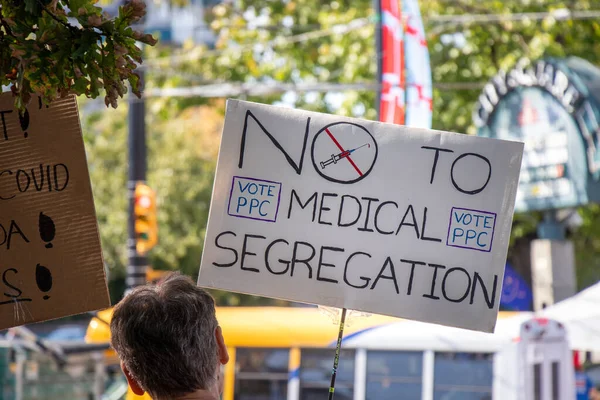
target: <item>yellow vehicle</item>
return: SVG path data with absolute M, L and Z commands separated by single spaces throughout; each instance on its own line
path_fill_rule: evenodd
M 506 335 L 488 334 L 376 315 L 364 316 L 350 316 L 346 326 L 336 383 L 335 400 L 386 400 L 397 399 L 400 392 L 402 399 L 431 399 L 452 395 L 452 398 L 471 399 L 491 398 L 493 379 L 493 355 L 510 341 Z M 218 307 L 217 314 L 231 357 L 223 372 L 224 387 L 223 400 L 300 400 L 326 398 L 328 389 L 339 325 L 334 319 L 316 307 Z M 111 309 L 100 312 L 89 324 L 86 340 L 94 343 L 110 341 L 109 325 Z M 497 326 L 502 330 L 513 321 L 518 313 L 500 312 Z M 108 363 L 119 363 L 115 353 L 109 350 L 106 354 Z M 126 400 L 143 399 L 129 392 Z

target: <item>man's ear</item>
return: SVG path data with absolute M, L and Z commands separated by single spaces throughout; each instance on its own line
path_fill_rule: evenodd
M 125 365 L 121 362 L 121 367 L 123 371 L 129 385 L 134 394 L 140 396 L 144 395 L 145 391 L 145 390 L 141 388 L 138 382 L 134 379 L 133 378 L 128 370 Z
M 217 343 L 217 347 L 219 358 L 220 363 L 224 365 L 228 363 L 229 359 L 229 356 L 222 332 L 222 330 L 220 326 L 218 326 L 215 331 L 215 335 Z

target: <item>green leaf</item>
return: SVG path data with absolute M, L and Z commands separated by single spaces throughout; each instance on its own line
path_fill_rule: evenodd
M 71 91 L 95 98 L 104 90 L 113 106 L 117 106 L 117 98 L 124 96 L 132 67 L 123 54 L 115 55 L 114 48 L 105 44 L 116 42 L 141 63 L 141 51 L 133 46 L 136 40 L 130 24 L 138 20 L 145 12 L 142 0 L 133 0 L 124 7 L 126 18 L 111 19 L 103 15 L 95 0 L 26 0 L 20 1 L 0 0 L 0 7 L 2 11 L 2 26 L 0 30 L 0 83 L 11 87 L 15 95 L 15 105 L 22 110 L 34 93 L 42 94 L 49 103 L 57 96 Z M 76 18 L 82 25 L 81 29 L 70 25 L 65 12 L 69 8 L 69 16 Z M 155 43 L 149 36 L 141 39 L 151 46 Z M 13 70 L 18 67 L 18 74 Z
M 88 81 L 85 77 L 76 78 L 73 88 L 76 94 L 81 95 L 81 94 L 85 94 L 88 86 Z

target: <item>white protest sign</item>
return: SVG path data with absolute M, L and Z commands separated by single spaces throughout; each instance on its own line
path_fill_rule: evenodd
M 229 100 L 227 110 L 199 279 L 200 286 L 389 315 L 489 332 L 494 329 L 500 298 L 523 147 L 521 143 L 405 127 L 342 117 Z

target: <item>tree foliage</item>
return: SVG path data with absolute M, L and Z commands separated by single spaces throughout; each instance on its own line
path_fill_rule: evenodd
M 190 108 L 182 112 L 173 109 L 167 116 L 160 116 L 161 102 L 148 103 L 148 183 L 157 193 L 159 232 L 159 243 L 151 254 L 151 265 L 158 269 L 177 269 L 191 276 L 197 275 L 202 247 L 203 232 L 206 224 L 214 173 L 222 116 L 213 107 Z M 111 279 L 123 278 L 127 259 L 126 249 L 127 229 L 127 104 L 109 113 L 83 109 L 83 127 L 90 171 L 105 260 L 109 268 Z
M 138 22 L 145 15 L 145 3 L 141 0 L 132 0 L 121 7 L 117 18 L 111 18 L 95 5 L 96 0 L 26 0 L 22 1 L 0 0 L 0 86 L 9 86 L 15 96 L 15 104 L 18 109 L 23 109 L 33 95 L 39 95 L 47 103 L 58 97 L 73 93 L 95 98 L 104 90 L 106 106 L 117 107 L 117 99 L 127 93 L 126 80 L 130 83 L 134 93 L 139 96 L 139 77 L 134 71 L 142 60 L 142 52 L 135 41 L 155 45 L 155 38 L 132 29 L 132 24 Z
M 489 80 L 501 69 L 508 70 L 521 59 L 535 60 L 545 57 L 579 56 L 598 66 L 600 62 L 600 24 L 597 18 L 583 18 L 585 14 L 600 7 L 600 1 L 560 1 L 552 0 L 522 1 L 489 1 L 463 0 L 456 2 L 441 1 L 427 1 L 423 11 L 430 20 L 439 15 L 462 17 L 465 22 L 429 23 L 427 27 L 434 82 L 442 83 L 463 84 L 463 90 L 435 90 L 434 125 L 439 128 L 466 133 L 475 133 L 471 115 L 475 101 L 481 92 L 481 85 Z M 469 22 L 469 18 L 464 18 L 465 14 L 473 16 L 482 15 L 496 18 L 490 21 Z M 579 19 L 572 19 L 568 15 L 575 16 Z
M 208 82 L 238 82 L 272 84 L 276 86 L 278 82 L 293 83 L 305 82 L 372 83 L 376 80 L 376 56 L 374 34 L 375 15 L 371 0 L 347 0 L 333 1 L 301 0 L 279 1 L 242 0 L 234 2 L 224 2 L 212 8 L 208 15 L 210 26 L 217 38 L 216 49 L 211 49 L 201 46 L 183 50 L 185 61 L 176 63 L 178 71 L 183 72 L 182 79 L 189 84 Z M 313 92 L 294 95 L 292 104 L 303 109 L 376 119 L 375 94 L 371 91 L 355 92 L 346 92 L 341 96 Z M 167 56 L 158 60 L 152 59 L 151 68 L 168 69 L 173 68 L 172 60 Z M 247 100 L 272 103 L 282 100 L 280 95 L 265 95 L 258 97 L 247 96 Z M 311 39 L 304 39 L 297 35 L 311 34 L 322 32 Z M 351 25 L 359 20 L 367 23 Z

